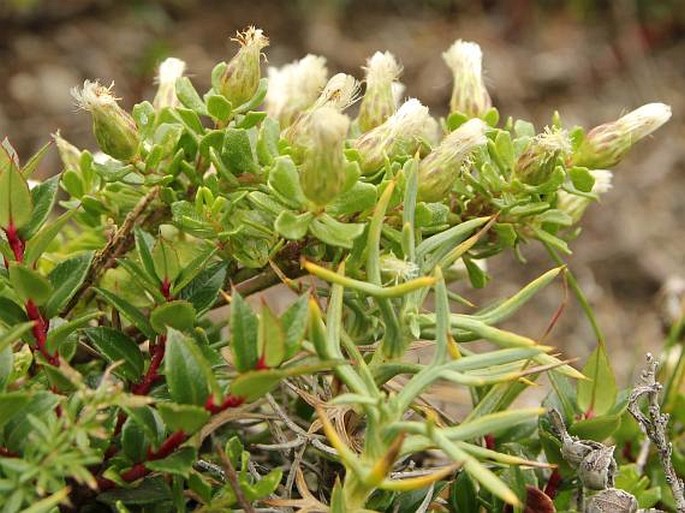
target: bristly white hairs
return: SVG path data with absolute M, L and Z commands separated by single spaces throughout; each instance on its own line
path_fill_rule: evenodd
M 285 65 L 281 68 L 269 67 L 268 72 L 269 85 L 265 101 L 267 113 L 273 118 L 280 118 L 282 114 L 291 111 L 295 113 L 310 107 L 316 100 L 320 92 L 326 83 L 328 73 L 325 57 L 309 54 L 301 59 Z
M 399 108 L 384 124 L 388 130 L 388 136 L 394 139 L 396 137 L 408 138 L 419 137 L 424 135 L 430 123 L 429 109 L 425 106 L 416 98 L 408 98 Z
M 672 111 L 670 106 L 663 103 L 656 102 L 643 105 L 636 109 L 621 117 L 617 122 L 625 130 L 629 132 L 633 140 L 637 140 L 651 134 L 668 121 L 672 115 Z
M 480 118 L 472 118 L 463 124 L 445 137 L 438 147 L 437 151 L 447 159 L 462 159 L 474 149 L 479 146 L 486 144 L 487 140 L 485 135 L 486 125 Z
M 355 103 L 359 98 L 360 83 L 357 79 L 350 75 L 343 73 L 338 73 L 331 78 L 321 92 L 313 107 L 314 109 L 329 106 L 341 111 Z
M 591 192 L 594 194 L 600 195 L 605 193 L 609 191 L 612 187 L 612 181 L 613 175 L 612 171 L 608 170 L 600 169 L 595 170 L 590 170 L 589 172 L 595 180 Z
M 350 124 L 350 120 L 348 116 L 329 106 L 324 106 L 313 111 L 309 117 L 307 123 L 308 133 L 310 140 L 314 140 L 324 145 L 333 145 L 343 142 L 347 134 Z
M 476 43 L 457 39 L 449 49 L 442 54 L 444 60 L 454 73 L 468 72 L 480 77 L 482 76 L 482 51 L 480 46 Z
M 96 79 L 95 81 L 85 80 L 82 88 L 75 87 L 71 89 L 71 94 L 75 101 L 78 108 L 91 112 L 95 108 L 110 105 L 116 105 L 120 98 L 115 97 L 112 93 L 114 82 L 107 87 L 103 86 Z
M 403 69 L 396 59 L 393 54 L 388 51 L 384 52 L 376 51 L 368 60 L 364 69 L 366 73 L 366 80 L 368 85 L 372 86 L 377 83 L 395 82 L 399 77 Z
M 566 130 L 559 128 L 551 128 L 547 125 L 542 132 L 535 136 L 535 142 L 546 151 L 551 152 L 559 151 L 564 154 L 568 154 L 572 152 L 572 148 L 568 133 Z
M 169 57 L 162 62 L 159 66 L 157 80 L 158 84 L 163 85 L 169 84 L 170 85 L 175 84 L 176 80 L 182 77 L 186 68 L 186 64 L 183 60 L 173 57 Z

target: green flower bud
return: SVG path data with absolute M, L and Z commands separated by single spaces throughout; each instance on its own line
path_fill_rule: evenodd
M 265 105 L 268 115 L 279 120 L 281 127 L 285 127 L 291 124 L 298 115 L 313 105 L 326 82 L 328 73 L 325 63 L 326 58 L 309 54 L 302 59 L 286 65 L 279 69 L 271 67 L 268 70 L 268 88 L 265 100 Z
M 660 103 L 649 103 L 629 113 L 615 121 L 595 127 L 588 133 L 573 157 L 573 163 L 578 166 L 593 168 L 607 168 L 612 167 L 619 163 L 628 151 L 636 142 L 652 133 L 668 121 L 672 115 L 670 106 Z
M 158 82 L 158 89 L 153 101 L 153 106 L 158 110 L 167 107 L 178 107 L 180 103 L 176 95 L 176 81 L 183 76 L 186 68 L 186 63 L 178 58 L 170 57 L 163 61 L 159 67 L 157 80 Z
M 564 161 L 571 151 L 571 146 L 566 132 L 562 130 L 552 130 L 548 128 L 544 132 L 532 138 L 526 149 L 519 157 L 514 168 L 513 176 L 522 182 L 531 185 L 539 185 L 545 182 L 551 175 L 560 160 Z
M 413 155 L 418 149 L 422 140 L 430 139 L 430 132 L 433 127 L 432 120 L 428 112 L 428 108 L 424 106 L 416 99 L 409 99 L 389 118 L 385 122 L 365 133 L 354 142 L 353 147 L 358 151 L 361 158 L 360 166 L 363 174 L 370 174 L 383 166 L 386 158 L 392 160 L 401 155 Z
M 332 107 L 323 107 L 313 111 L 308 118 L 305 131 L 306 142 L 303 160 L 300 170 L 300 182 L 305 196 L 314 204 L 319 207 L 325 205 L 337 196 L 342 190 L 346 177 L 346 162 L 343 152 L 344 144 L 349 127 L 349 118 Z
M 482 70 L 482 52 L 479 44 L 458 40 L 442 55 L 448 67 L 452 70 L 454 78 L 454 84 L 450 102 L 450 113 L 459 112 L 470 117 L 479 117 L 485 114 L 492 106 L 491 99 L 483 81 Z
M 482 120 L 475 118 L 465 123 L 444 138 L 438 147 L 419 163 L 419 181 L 418 200 L 423 201 L 439 201 L 445 198 L 453 186 L 463 165 L 474 150 L 486 143 L 485 131 L 486 125 Z
M 570 216 L 575 224 L 582 218 L 585 211 L 592 201 L 589 197 L 573 194 L 559 189 L 557 193 L 557 208 Z M 590 173 L 593 177 L 595 181 L 591 193 L 599 196 L 609 191 L 612 186 L 612 172 L 608 170 L 590 170 Z
M 77 171 L 80 169 L 81 154 L 82 152 L 68 141 L 61 137 L 59 129 L 56 133 L 52 134 L 53 139 L 55 143 L 61 160 L 65 170 L 69 170 L 69 169 Z
M 393 89 L 402 70 L 401 66 L 390 52 L 377 52 L 367 60 L 366 73 L 366 90 L 361 102 L 358 123 L 361 130 L 365 132 L 385 122 L 397 110 L 397 103 Z
M 225 97 L 236 107 L 250 100 L 257 90 L 261 76 L 260 64 L 261 50 L 269 45 L 269 41 L 261 29 L 252 26 L 243 32 L 238 32 L 236 37 L 231 39 L 240 44 L 240 49 L 227 65 L 219 80 L 218 92 Z
M 112 93 L 113 83 L 108 87 L 104 87 L 96 81 L 92 82 L 86 79 L 82 90 L 72 89 L 72 95 L 76 100 L 78 107 L 91 113 L 93 124 L 93 131 L 101 150 L 112 157 L 121 160 L 130 160 L 136 155 L 139 143 L 138 129 L 132 117 L 118 105 L 118 99 Z

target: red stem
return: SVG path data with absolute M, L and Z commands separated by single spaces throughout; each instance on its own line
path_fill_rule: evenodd
M 157 343 L 151 349 L 151 362 L 145 375 L 140 382 L 131 388 L 132 393 L 139 395 L 147 395 L 155 381 L 161 377 L 158 372 L 165 354 L 166 335 L 160 335 Z
M 205 404 L 205 409 L 211 413 L 216 414 L 230 408 L 235 408 L 241 405 L 245 402 L 245 398 L 229 394 L 219 405 L 215 404 L 211 395 L 208 398 Z
M 19 235 L 17 230 L 12 221 L 10 223 L 4 230 L 6 234 L 9 245 L 13 252 L 16 261 L 20 263 L 24 261 L 24 243 L 21 239 Z
M 60 365 L 58 353 L 50 354 L 47 348 L 47 335 L 49 324 L 37 306 L 32 300 L 28 300 L 25 304 L 25 307 L 29 320 L 34 321 L 34 325 L 32 330 L 39 352 L 43 355 L 50 365 L 57 367 Z

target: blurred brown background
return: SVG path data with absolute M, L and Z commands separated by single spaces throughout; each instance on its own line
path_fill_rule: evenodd
M 613 190 L 585 216 L 583 237 L 571 245 L 575 253 L 569 260 L 597 311 L 623 384 L 632 374 L 646 349 L 658 349 L 662 336 L 663 288 L 667 283 L 685 288 L 685 145 L 685 1 L 681 0 L 424 0 L 225 0 L 126 1 L 122 0 L 0 0 L 0 137 L 8 136 L 24 158 L 47 141 L 50 133 L 58 129 L 77 146 L 93 147 L 88 117 L 75 111 L 68 90 L 88 77 L 116 83 L 116 91 L 127 107 L 143 98 L 152 99 L 156 64 L 169 55 L 184 59 L 199 90 L 207 90 L 212 66 L 235 52 L 227 37 L 251 23 L 264 28 L 273 43 L 266 51 L 270 65 L 281 65 L 310 52 L 327 56 L 329 72 L 346 71 L 361 78 L 364 59 L 378 49 L 392 51 L 405 66 L 406 95 L 419 97 L 437 115 L 445 115 L 451 88 L 451 76 L 439 55 L 457 38 L 474 40 L 483 46 L 488 87 L 502 116 L 525 117 L 541 128 L 558 108 L 566 125 L 593 126 L 650 101 L 662 101 L 673 105 L 673 120 L 635 150 L 616 170 Z M 494 285 L 476 293 L 462 292 L 482 303 L 510 293 L 553 264 L 540 249 L 532 245 L 524 251 L 531 265 L 523 266 L 505 254 L 490 265 Z M 573 298 L 569 298 L 565 312 L 549 339 L 572 356 L 586 357 L 595 341 Z M 533 336 L 541 335 L 562 298 L 560 285 L 549 289 L 507 326 Z M 55 154 L 50 156 L 41 172 L 45 175 L 60 170 Z

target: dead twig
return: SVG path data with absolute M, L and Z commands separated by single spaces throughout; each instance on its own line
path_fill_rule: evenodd
M 649 352 L 646 357 L 648 366 L 641 372 L 640 381 L 634 388 L 629 397 L 628 409 L 652 443 L 657 448 L 666 479 L 672 491 L 678 513 L 685 513 L 685 490 L 683 482 L 677 475 L 672 462 L 672 445 L 668 438 L 668 429 L 669 415 L 662 413 L 658 395 L 663 386 L 656 380 L 658 362 Z M 647 416 L 642 411 L 638 403 L 643 395 L 647 396 Z

